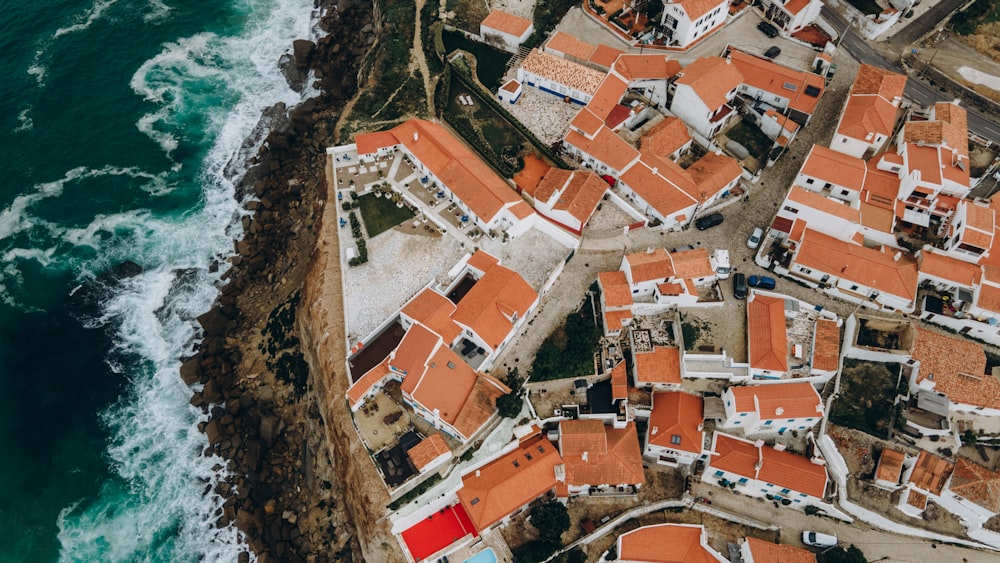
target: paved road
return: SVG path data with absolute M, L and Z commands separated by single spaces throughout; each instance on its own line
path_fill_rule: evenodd
M 840 32 L 846 33 L 840 45 L 853 57 L 862 63 L 901 73 L 904 73 L 903 69 L 894 58 L 887 57 L 887 53 L 891 53 L 893 48 L 888 46 L 881 50 L 877 49 L 849 28 L 846 20 L 838 13 L 824 5 L 822 9 L 822 16 Z M 926 106 L 948 98 L 938 90 L 918 78 L 910 77 L 906 85 L 905 95 L 916 103 Z M 992 141 L 1000 143 L 1000 125 L 967 108 L 969 130 Z M 954 0 L 942 0 L 940 6 Z M 934 7 L 926 13 L 931 14 L 938 7 Z M 894 43 L 894 45 L 902 45 L 906 43 Z
M 915 43 L 918 39 L 928 32 L 955 10 L 963 4 L 966 0 L 941 0 L 939 3 L 917 18 L 910 22 L 890 39 L 890 42 L 899 45 L 907 45 Z

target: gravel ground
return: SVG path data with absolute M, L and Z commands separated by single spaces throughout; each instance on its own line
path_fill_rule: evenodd
M 390 230 L 368 241 L 369 262 L 361 266 L 346 268 L 344 276 L 345 306 L 345 319 L 349 341 L 354 342 L 366 336 L 383 322 L 431 280 L 452 268 L 465 252 L 453 237 L 440 237 L 434 238 L 404 234 L 394 230 Z M 354 240 L 348 237 L 341 237 L 342 244 L 354 245 Z
M 562 139 L 569 127 L 570 122 L 582 107 L 572 103 L 567 103 L 555 96 L 524 84 L 523 92 L 517 103 L 513 105 L 508 104 L 504 105 L 512 114 L 544 143 L 551 144 Z
M 564 261 L 571 251 L 538 229 L 532 229 L 523 235 L 514 239 L 507 244 L 502 246 L 499 256 L 503 265 L 519 273 L 537 292 L 560 262 Z
M 587 225 L 586 230 L 588 234 L 592 232 L 596 234 L 611 230 L 620 230 L 624 227 L 636 221 L 616 204 L 609 200 L 605 200 L 599 205 L 599 209 L 595 211 Z
M 492 9 L 499 10 L 515 15 L 531 20 L 533 16 L 534 9 L 536 4 L 535 0 L 496 0 L 490 4 Z

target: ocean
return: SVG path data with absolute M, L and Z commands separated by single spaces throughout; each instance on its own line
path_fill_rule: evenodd
M 4 155 L 0 203 L 0 471 L 0 561 L 234 561 L 242 549 L 237 529 L 215 527 L 222 500 L 211 491 L 225 462 L 200 455 L 208 443 L 196 427 L 203 414 L 189 405 L 191 392 L 178 377 L 179 362 L 197 348 L 197 315 L 207 311 L 217 294 L 221 270 L 211 267 L 229 254 L 239 234 L 241 207 L 234 197 L 242 146 L 265 107 L 280 101 L 291 105 L 316 92 L 293 93 L 275 65 L 294 39 L 315 37 L 313 0 L 40 0 L 4 3 L 0 39 L 0 141 Z M 95 307 L 82 307 L 78 291 L 90 292 L 101 273 L 128 260 L 139 264 L 142 273 L 105 287 Z

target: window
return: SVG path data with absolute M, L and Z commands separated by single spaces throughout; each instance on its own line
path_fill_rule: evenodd
M 530 453 L 526 453 L 525 456 L 526 459 L 530 461 L 531 460 L 533 459 Z
M 848 142 L 847 141 L 847 138 L 841 138 L 841 142 L 844 143 Z
M 765 426 L 769 426 L 772 425 L 772 420 L 768 420 L 763 423 Z
M 824 183 L 823 189 L 830 189 L 832 186 L 833 185 L 829 182 L 825 182 L 827 183 Z
M 475 497 L 470 501 L 470 505 L 476 505 L 479 501 L 480 500 L 479 497 Z
M 740 485 L 747 483 L 748 479 L 745 477 L 743 477 L 738 480 L 738 484 L 742 484 Z
M 747 416 L 748 413 L 747 412 L 743 412 L 739 414 L 741 415 L 739 416 L 743 417 Z
M 788 206 L 784 206 L 782 210 L 787 211 L 791 213 L 798 213 L 798 210 L 795 208 Z
M 851 285 L 850 288 L 851 291 L 855 291 L 858 290 L 859 286 L 857 285 Z
M 807 275 L 812 273 L 811 269 L 804 267 L 799 266 L 800 273 L 807 274 Z
M 845 196 L 847 196 L 849 193 L 849 191 L 845 189 L 846 190 L 841 190 L 840 195 Z
M 787 488 L 783 488 L 782 490 L 781 488 L 781 494 L 788 494 L 790 491 L 791 490 Z
M 807 495 L 804 493 L 799 493 L 799 496 L 803 498 L 805 498 Z
M 813 178 L 809 178 L 804 182 L 808 185 L 813 185 L 815 180 Z
M 544 453 L 545 451 L 544 447 L 542 446 L 538 446 L 537 449 L 540 453 Z
M 676 445 L 680 445 L 681 443 L 681 436 L 674 433 L 671 437 L 671 444 Z
M 715 476 L 718 477 L 722 477 L 723 473 L 717 469 L 715 471 Z

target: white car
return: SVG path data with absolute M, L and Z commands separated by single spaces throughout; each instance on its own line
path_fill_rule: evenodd
M 826 548 L 834 547 L 838 544 L 838 540 L 836 536 L 812 531 L 803 531 L 802 536 L 802 542 L 806 545 L 817 547 Z
M 761 242 L 764 234 L 762 228 L 755 228 L 750 236 L 747 241 L 747 246 L 751 249 L 757 249 Z

